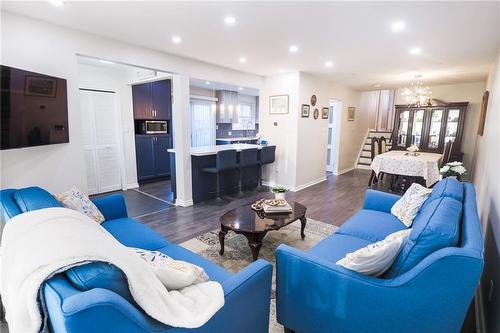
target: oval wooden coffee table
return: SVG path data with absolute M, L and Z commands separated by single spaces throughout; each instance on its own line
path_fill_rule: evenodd
M 224 255 L 224 244 L 225 236 L 229 230 L 246 237 L 252 254 L 253 260 L 257 260 L 263 240 L 268 231 L 277 230 L 295 221 L 300 220 L 301 224 L 301 238 L 305 238 L 304 230 L 306 225 L 306 207 L 301 204 L 296 202 L 289 203 L 292 208 L 292 213 L 278 213 L 266 214 L 262 212 L 257 212 L 252 209 L 250 205 L 240 207 L 229 211 L 220 217 L 221 228 L 219 233 L 220 249 L 220 255 Z

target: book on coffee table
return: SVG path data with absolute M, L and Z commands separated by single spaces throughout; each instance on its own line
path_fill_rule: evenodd
M 272 202 L 267 202 L 267 201 L 262 204 L 263 209 L 265 213 L 287 213 L 292 211 L 292 207 L 286 202 L 287 201 L 278 203 Z

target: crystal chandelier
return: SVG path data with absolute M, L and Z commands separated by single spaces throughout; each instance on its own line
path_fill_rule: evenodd
M 417 106 L 417 107 L 431 104 L 430 103 L 430 97 L 429 97 L 432 93 L 428 86 L 423 86 L 422 82 L 418 81 L 412 83 L 410 87 L 403 88 L 401 94 L 406 101 L 409 106 Z

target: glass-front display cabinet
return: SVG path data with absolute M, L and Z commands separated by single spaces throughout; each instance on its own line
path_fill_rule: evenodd
M 461 145 L 465 118 L 468 102 L 462 102 L 460 103 L 452 103 L 436 106 L 415 107 L 404 105 L 396 105 L 393 135 L 393 149 L 398 149 L 403 150 L 412 145 L 418 145 L 421 151 L 442 153 L 446 142 L 450 141 L 454 141 L 452 156 L 455 160 L 461 160 L 462 156 L 461 149 Z

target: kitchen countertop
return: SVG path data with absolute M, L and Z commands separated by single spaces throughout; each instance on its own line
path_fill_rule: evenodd
M 215 155 L 219 151 L 234 149 L 238 151 L 238 152 L 245 149 L 249 149 L 253 148 L 262 149 L 263 145 L 249 144 L 229 144 L 225 145 L 216 145 L 210 146 L 196 147 L 191 149 L 191 156 L 198 156 Z M 169 152 L 175 153 L 175 149 L 168 149 L 168 153 Z
M 216 138 L 217 141 L 226 141 L 230 142 L 235 141 L 245 141 L 254 140 L 258 140 L 258 138 L 256 137 L 231 137 L 229 138 Z

